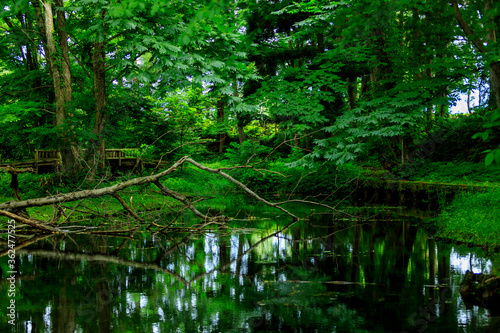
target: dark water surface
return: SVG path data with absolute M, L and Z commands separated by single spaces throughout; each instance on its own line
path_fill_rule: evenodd
M 500 319 L 482 308 L 467 309 L 459 294 L 459 286 L 467 268 L 477 273 L 499 270 L 499 261 L 486 256 L 484 251 L 435 241 L 425 229 L 414 226 L 415 218 L 401 216 L 398 211 L 368 219 L 334 221 L 330 215 L 316 215 L 305 221 L 291 223 L 290 219 L 276 212 L 262 210 L 261 216 L 232 221 L 228 224 L 238 229 L 213 228 L 204 233 L 190 234 L 183 232 L 148 234 L 137 233 L 130 239 L 111 236 L 63 235 L 41 239 L 17 251 L 16 312 L 16 332 L 341 332 L 500 332 Z M 0 332 L 12 332 L 6 316 L 8 303 L 7 258 L 4 254 L 0 259 L 3 274 L 0 280 Z

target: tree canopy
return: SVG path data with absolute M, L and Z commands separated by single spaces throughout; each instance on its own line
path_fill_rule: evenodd
M 0 156 L 2 160 L 26 159 L 37 149 L 57 148 L 62 153 L 64 169 L 68 172 L 89 166 L 95 170 L 104 166 L 104 147 L 144 148 L 161 153 L 195 142 L 204 144 L 187 148 L 189 153 L 224 152 L 233 130 L 241 143 L 248 139 L 259 140 L 258 135 L 252 133 L 252 124 L 260 124 L 260 134 L 273 126 L 276 141 L 292 140 L 294 148 L 303 152 L 295 162 L 308 165 L 323 160 L 344 163 L 357 159 L 375 159 L 387 169 L 413 162 L 416 156 L 413 152 L 448 122 L 451 108 L 461 96 L 479 92 L 479 105 L 467 110 L 481 118 L 476 136 L 488 142 L 486 163 L 500 162 L 498 139 L 500 91 L 498 43 L 500 4 L 492 0 L 466 1 L 330 1 L 188 0 L 181 1 L 47 0 L 43 1 L 9 0 L 3 7 L 0 35 L 0 125 L 2 129 Z

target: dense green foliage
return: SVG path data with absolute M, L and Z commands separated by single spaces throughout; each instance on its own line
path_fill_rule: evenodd
M 500 241 L 500 1 L 492 0 L 71 0 L 5 0 L 0 13 L 0 205 L 1 250 L 0 279 L 16 270 L 16 281 L 0 285 L 0 293 L 16 284 L 17 329 L 90 332 L 301 331 L 414 331 L 464 329 L 487 326 L 474 319 L 478 311 L 467 312 L 467 325 L 462 325 L 466 303 L 447 289 L 457 286 L 457 265 L 473 264 L 472 251 L 437 242 L 422 228 L 416 228 L 417 216 L 440 215 L 432 220 L 439 237 L 499 249 Z M 39 150 L 55 150 L 48 175 L 10 168 L 32 166 L 41 172 L 39 160 L 31 161 Z M 6 330 L 6 306 L 9 300 L 0 296 L 0 331 Z M 498 254 L 495 261 L 478 260 L 498 275 L 500 263 Z M 457 194 L 451 205 L 445 201 L 464 189 L 477 192 Z M 174 164 L 168 175 L 158 173 Z M 19 184 L 9 188 L 15 174 Z M 103 235 L 86 238 L 83 233 Z
M 333 3 L 324 0 L 264 2 L 253 0 L 237 1 L 153 1 L 58 0 L 51 4 L 11 0 L 4 5 L 0 47 L 0 129 L 0 158 L 5 161 L 31 158 L 35 149 L 57 148 L 67 153 L 63 162 L 66 168 L 86 168 L 78 149 L 99 147 L 148 149 L 148 155 L 156 157 L 174 149 L 172 160 L 183 154 L 193 154 L 205 158 L 220 157 L 231 141 L 262 140 L 265 131 L 271 149 L 284 140 L 307 155 L 296 155 L 297 164 L 312 165 L 326 160 L 340 165 L 356 159 L 389 169 L 414 162 L 415 153 L 441 129 L 453 129 L 448 139 L 456 141 L 459 153 L 438 148 L 432 159 L 449 160 L 450 156 L 475 161 L 485 158 L 487 165 L 500 158 L 498 131 L 500 112 L 496 111 L 498 87 L 493 74 L 498 63 L 498 48 L 493 36 L 497 32 L 498 5 L 485 0 L 457 5 L 457 1 L 352 1 Z M 479 91 L 479 106 L 468 108 L 470 115 L 462 117 L 467 125 L 459 130 L 449 113 L 458 98 Z M 469 146 L 472 135 L 485 141 L 483 145 Z M 239 164 L 246 156 L 233 158 Z

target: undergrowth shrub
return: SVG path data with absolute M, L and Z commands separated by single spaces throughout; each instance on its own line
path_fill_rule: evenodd
M 273 150 L 270 148 L 262 145 L 258 142 L 247 140 L 240 144 L 235 142 L 231 142 L 229 146 L 226 150 L 225 157 L 229 160 L 234 164 L 244 164 L 252 158 L 251 164 L 256 161 L 254 160 L 259 160 L 259 158 L 263 158 L 269 154 Z
M 229 192 L 233 192 L 236 190 L 234 185 L 219 175 L 204 171 L 193 167 L 186 166 L 183 168 L 178 170 L 167 177 L 162 179 L 162 183 L 168 188 L 175 191 L 187 194 L 208 196 L 223 195 Z M 219 165 L 206 165 L 213 168 L 217 168 Z
M 57 182 L 54 181 L 52 176 L 44 175 L 39 175 L 28 173 L 18 174 L 18 186 L 21 198 L 24 199 L 47 196 L 49 192 L 51 194 L 61 193 L 65 191 L 66 184 Z M 14 197 L 11 187 L 10 189 L 11 174 L 2 174 L 0 186 L 2 193 L 5 197 Z M 49 183 L 46 179 L 50 179 Z

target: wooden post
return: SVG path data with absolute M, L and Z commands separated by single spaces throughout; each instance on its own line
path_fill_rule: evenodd
M 38 174 L 39 174 L 38 161 L 39 150 L 35 150 L 35 156 L 34 154 L 35 159 L 35 163 L 34 161 L 35 167 L 35 173 Z
M 19 173 L 32 172 L 34 172 L 34 169 L 30 168 L 20 169 L 14 168 L 10 166 L 7 166 L 3 168 L 2 169 L 11 174 L 11 179 L 10 186 L 13 191 L 16 200 L 21 201 L 21 199 L 18 186 L 18 179 L 17 177 Z

